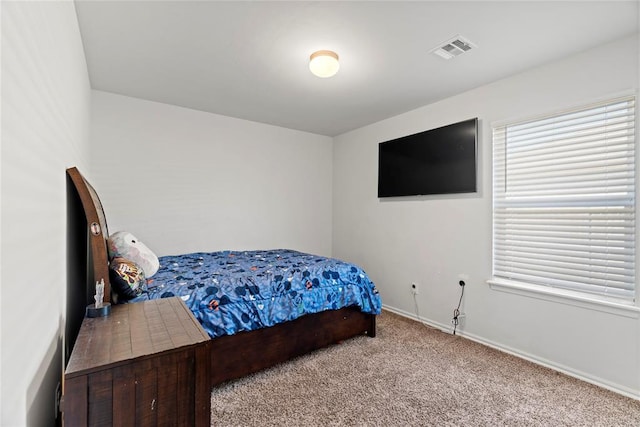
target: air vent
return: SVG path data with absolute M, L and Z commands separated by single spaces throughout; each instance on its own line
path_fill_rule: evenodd
M 452 39 L 433 49 L 431 52 L 445 59 L 451 59 L 476 47 L 475 45 L 468 40 L 458 35 Z

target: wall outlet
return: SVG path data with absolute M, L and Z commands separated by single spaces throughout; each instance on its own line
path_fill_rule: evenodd
M 55 419 L 58 419 L 59 416 L 62 411 L 62 395 L 61 384 L 62 383 L 58 382 L 56 387 L 54 399 L 54 411 Z
M 453 331 L 455 331 L 455 329 L 463 327 L 465 322 L 466 317 L 466 313 L 459 313 L 457 316 L 452 318 L 451 323 L 453 327 Z
M 413 282 L 411 284 L 411 293 L 414 295 L 418 295 L 419 293 L 419 289 L 417 283 Z

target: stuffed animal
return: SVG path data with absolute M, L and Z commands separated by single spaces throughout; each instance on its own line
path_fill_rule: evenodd
M 141 267 L 147 279 L 153 276 L 157 271 L 159 267 L 159 262 L 157 256 L 143 243 L 130 233 L 125 231 L 119 231 L 109 235 L 108 244 L 109 258 L 112 259 L 116 257 L 120 257 L 131 261 Z
M 146 288 L 146 282 L 144 273 L 141 267 L 129 260 L 119 257 L 114 257 L 109 264 L 110 280 L 112 287 L 116 294 L 117 298 L 112 298 L 115 304 L 121 300 L 126 301 L 139 296 Z

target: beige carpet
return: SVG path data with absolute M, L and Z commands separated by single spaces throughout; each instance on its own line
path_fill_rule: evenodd
M 378 334 L 376 338 L 358 337 L 248 377 L 219 386 L 212 392 L 212 425 L 219 426 L 559 426 L 640 426 L 640 402 L 630 399 L 459 337 L 449 335 L 384 311 L 378 321 Z

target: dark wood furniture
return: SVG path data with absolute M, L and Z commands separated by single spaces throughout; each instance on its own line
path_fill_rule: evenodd
M 238 378 L 306 353 L 355 336 L 365 334 L 374 338 L 376 329 L 376 315 L 361 312 L 357 307 L 348 307 L 337 310 L 306 315 L 295 320 L 266 328 L 213 339 L 209 345 L 208 387 L 233 379 Z M 83 213 L 72 216 L 85 218 L 68 227 L 80 229 L 75 233 L 86 237 L 86 253 L 82 260 L 74 260 L 86 273 L 86 280 L 82 283 L 70 284 L 67 293 L 67 313 L 66 348 L 73 348 L 80 322 L 84 317 L 86 305 L 93 303 L 96 281 L 105 280 L 105 302 L 109 301 L 108 253 L 107 248 L 108 229 L 103 207 L 95 190 L 76 168 L 69 168 L 67 174 L 73 190 L 70 199 L 77 199 L 75 206 Z M 108 329 L 97 326 L 93 336 L 108 340 L 110 336 Z M 66 400 L 78 390 L 65 386 L 63 392 Z M 79 348 L 85 344 L 75 343 Z M 74 238 L 76 242 L 82 239 Z
M 71 426 L 154 426 L 158 425 L 193 426 L 210 426 L 210 416 L 209 345 L 212 341 L 179 297 L 114 306 L 110 316 L 84 319 L 65 373 L 64 424 Z

